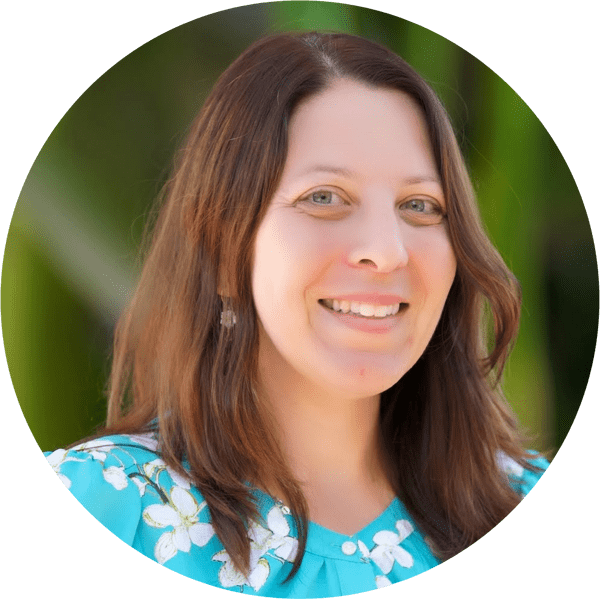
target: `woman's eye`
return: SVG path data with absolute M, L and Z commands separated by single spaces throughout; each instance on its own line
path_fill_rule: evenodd
M 435 211 L 437 207 L 430 201 L 422 199 L 411 199 L 401 207 L 415 212 L 422 213 L 430 213 Z
M 442 208 L 435 202 L 430 200 L 417 198 L 414 198 L 407 201 L 400 206 L 400 209 L 412 217 L 413 216 L 421 219 L 425 219 L 429 222 L 437 221 L 438 222 L 442 220 L 443 216 Z
M 318 190 L 308 194 L 304 199 L 313 205 L 324 206 L 329 206 L 335 204 L 335 197 L 337 197 L 337 194 L 331 191 L 327 190 Z
M 321 191 L 314 192 L 309 196 L 312 202 L 321 205 L 328 205 L 332 203 L 333 199 L 333 195 L 331 191 L 319 190 Z

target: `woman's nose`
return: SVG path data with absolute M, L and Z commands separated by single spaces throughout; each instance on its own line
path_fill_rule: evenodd
M 348 257 L 350 264 L 354 266 L 369 265 L 374 271 L 384 273 L 391 272 L 406 265 L 408 261 L 408 253 L 406 245 L 406 225 L 396 214 L 384 214 L 362 218 L 355 234 L 355 241 Z

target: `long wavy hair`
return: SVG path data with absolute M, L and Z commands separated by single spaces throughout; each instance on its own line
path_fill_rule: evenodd
M 448 231 L 457 262 L 457 273 L 436 330 L 423 356 L 401 380 L 381 394 L 380 423 L 394 488 L 440 559 L 448 559 L 478 540 L 497 524 L 521 501 L 498 464 L 499 451 L 527 467 L 524 436 L 498 384 L 509 352 L 517 334 L 521 302 L 519 285 L 484 232 L 466 167 L 445 109 L 431 88 L 403 59 L 377 43 L 343 33 L 278 34 L 257 40 L 220 77 L 192 125 L 165 188 L 155 224 L 151 227 L 140 282 L 115 331 L 107 425 L 99 434 L 146 432 L 154 421 L 162 457 L 171 468 L 188 475 L 207 501 L 214 530 L 240 572 L 248 572 L 250 549 L 247 526 L 260 518 L 248 481 L 263 483 L 274 474 L 291 510 L 299 539 L 299 550 L 288 580 L 299 570 L 306 545 L 308 508 L 299 483 L 289 469 L 259 395 L 257 315 L 252 296 L 251 273 L 255 235 L 280 179 L 286 159 L 290 118 L 299 103 L 327 89 L 336 79 L 347 78 L 373 87 L 398 90 L 414 98 L 422 109 L 446 199 Z M 231 329 L 221 325 L 222 292 L 225 288 L 238 322 Z

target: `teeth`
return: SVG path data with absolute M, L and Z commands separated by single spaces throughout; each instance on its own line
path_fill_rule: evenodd
M 369 317 L 374 315 L 375 310 L 374 306 L 369 305 L 365 304 L 361 304 L 359 308 L 359 313 L 363 316 Z
M 350 312 L 366 317 L 374 317 L 383 318 L 390 315 L 394 315 L 398 313 L 401 304 L 399 304 L 384 306 L 376 306 L 355 301 L 351 302 L 347 300 L 327 299 L 322 302 L 337 312 L 347 313 Z
M 375 308 L 374 313 L 373 315 L 379 317 L 383 317 L 387 316 L 390 312 L 389 313 L 388 308 L 392 308 L 393 310 L 393 306 L 377 306 L 379 307 Z M 362 310 L 361 309 L 361 314 L 363 314 Z

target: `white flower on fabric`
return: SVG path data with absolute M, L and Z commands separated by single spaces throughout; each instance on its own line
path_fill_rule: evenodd
M 189 477 L 185 477 L 166 465 L 163 459 L 158 458 L 143 465 L 144 474 L 149 478 L 155 475 L 156 472 L 162 470 L 166 470 L 176 486 L 189 490 L 191 487 L 191 481 Z
M 385 576 L 381 575 L 377 575 L 375 578 L 376 586 L 378 589 L 381 588 L 388 586 L 392 584 L 390 580 Z
M 124 471 L 123 467 L 112 466 L 103 470 L 103 476 L 105 480 L 109 483 L 117 490 L 122 490 L 126 488 L 128 484 L 128 478 Z
M 215 561 L 223 562 L 218 574 L 220 583 L 222 587 L 227 588 L 235 586 L 242 586 L 249 583 L 248 582 L 245 576 L 236 569 L 231 560 L 231 558 L 225 549 L 223 549 L 212 556 L 212 560 Z
M 263 586 L 267 579 L 270 572 L 270 568 L 267 560 L 263 557 L 253 560 L 255 556 L 251 555 L 249 575 L 246 577 L 236 569 L 229 555 L 224 549 L 212 556 L 212 560 L 223 562 L 218 574 L 220 584 L 225 588 L 229 588 L 235 586 L 243 587 L 244 585 L 251 586 L 256 592 Z
M 198 513 L 206 506 L 205 502 L 199 505 L 191 494 L 186 490 L 175 486 L 170 493 L 170 505 L 156 504 L 147 507 L 143 513 L 143 518 L 146 523 L 156 528 L 164 528 L 171 525 L 173 530 L 165 533 L 160 537 L 155 547 L 155 558 L 162 565 L 176 555 L 178 551 L 189 552 L 192 543 L 201 547 L 207 544 L 215 533 L 211 524 L 198 522 Z
M 521 478 L 524 472 L 524 468 L 513 459 L 511 458 L 503 452 L 499 451 L 496 455 L 497 462 L 500 469 L 508 475 L 512 475 L 518 478 Z
M 412 555 L 398 545 L 403 541 L 413 532 L 413 528 L 409 521 L 405 520 L 400 520 L 396 522 L 396 527 L 398 534 L 386 530 L 380 531 L 373 536 L 373 540 L 377 546 L 369 553 L 369 557 L 374 561 L 384 574 L 389 574 L 393 568 L 394 562 L 398 562 L 402 566 L 406 568 L 412 567 L 414 563 Z
M 184 477 L 174 470 L 167 466 L 166 469 L 172 479 L 176 485 L 182 488 L 189 489 L 191 488 L 191 481 L 188 477 Z
M 175 530 L 161 535 L 154 548 L 154 554 L 155 558 L 159 564 L 163 564 L 172 558 L 177 554 L 179 548 L 177 544 L 178 539 Z
M 224 588 L 247 585 L 257 591 L 263 586 L 267 579 L 270 572 L 270 567 L 268 562 L 264 555 L 270 549 L 270 541 L 274 533 L 255 523 L 248 529 L 248 536 L 250 540 L 250 549 L 249 572 L 247 577 L 236 568 L 226 550 L 222 550 L 211 558 L 215 561 L 219 561 L 224 562 L 219 571 L 219 581 Z
M 359 540 L 358 539 L 357 544 L 360 552 L 364 559 L 368 559 L 370 555 L 370 553 L 366 545 L 363 541 Z
M 250 543 L 249 575 L 246 577 L 236 569 L 229 555 L 226 550 L 222 550 L 215 554 L 211 559 L 224 562 L 219 571 L 219 581 L 224 588 L 247 585 L 258 591 L 265 583 L 270 573 L 269 561 L 264 557 L 269 551 L 273 551 L 274 555 L 282 561 L 295 561 L 299 541 L 296 538 L 289 536 L 290 528 L 281 505 L 275 505 L 267 515 L 267 521 L 268 529 L 256 523 L 252 524 L 248 531 L 248 536 Z
M 102 462 L 106 461 L 107 453 L 117 446 L 112 442 L 100 439 L 96 439 L 91 441 L 81 444 L 73 448 L 73 450 L 88 453 L 95 459 Z
M 267 523 L 269 528 L 273 533 L 269 539 L 268 543 L 269 549 L 274 549 L 275 555 L 284 560 L 292 562 L 295 560 L 298 546 L 298 541 L 296 538 L 289 536 L 290 528 L 281 507 L 275 506 L 269 512 L 267 516 Z
M 250 572 L 247 580 L 249 585 L 257 592 L 265 583 L 268 577 L 270 572 L 270 568 L 267 560 L 263 557 L 260 557 L 257 562 Z

